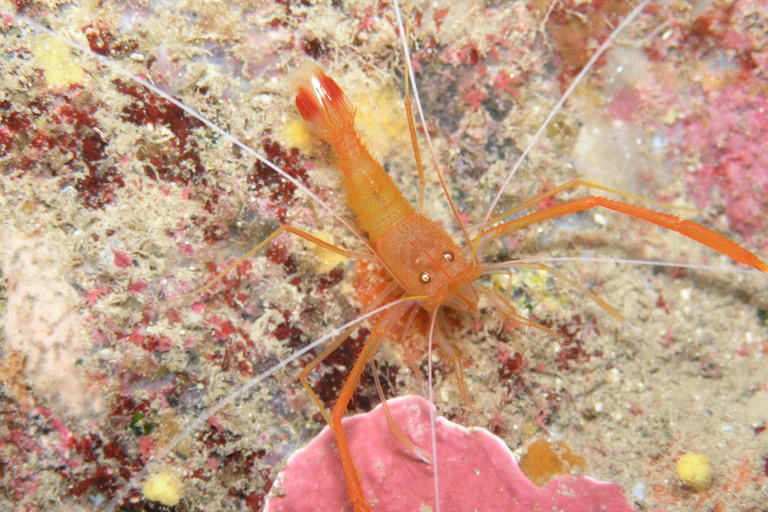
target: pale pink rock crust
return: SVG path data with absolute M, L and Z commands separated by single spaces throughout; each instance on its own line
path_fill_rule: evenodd
M 438 449 L 441 510 L 455 512 L 469 511 L 506 512 L 541 510 L 624 512 L 634 512 L 620 486 L 581 476 L 560 477 L 541 488 L 535 486 L 520 470 L 512 453 L 500 438 L 481 428 L 468 429 L 438 417 L 436 427 Z M 369 413 L 352 416 L 344 422 L 354 459 L 360 473 L 366 497 L 376 512 L 407 512 L 434 509 L 434 487 L 432 466 L 422 462 L 407 450 L 392 434 L 387 424 L 383 409 L 380 405 Z M 327 426 L 309 445 L 292 455 L 286 468 L 278 478 L 265 507 L 266 512 L 351 511 L 334 438 Z M 418 396 L 406 396 L 388 401 L 397 425 L 420 447 L 428 450 L 431 445 L 429 402 Z

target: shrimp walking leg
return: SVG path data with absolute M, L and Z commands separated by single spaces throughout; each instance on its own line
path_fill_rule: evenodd
M 649 203 L 664 209 L 678 209 L 698 211 L 694 208 L 679 208 L 672 205 L 660 202 L 647 198 L 602 185 L 587 180 L 576 179 L 529 199 L 524 202 L 489 219 L 489 224 L 499 222 L 515 214 L 525 210 L 535 205 L 541 201 L 554 196 L 562 192 L 579 186 L 611 193 L 640 202 Z
M 307 379 L 312 370 L 322 363 L 326 358 L 343 344 L 355 330 L 359 327 L 360 323 L 356 323 L 351 326 L 338 337 L 318 356 L 301 371 L 299 376 L 302 384 L 311 397 L 317 407 L 323 415 L 329 426 L 333 427 L 332 420 L 324 405 L 312 388 Z
M 246 254 L 230 265 L 204 286 L 175 298 L 161 303 L 161 307 L 174 302 L 182 301 L 209 290 L 214 284 L 222 279 L 234 269 L 268 244 L 284 232 L 291 233 L 323 248 L 345 257 L 370 261 L 375 258 L 370 254 L 350 251 L 335 246 L 317 238 L 312 235 L 289 224 L 285 224 L 279 228 Z
M 488 230 L 486 233 L 495 233 L 495 236 L 500 236 L 530 225 L 546 220 L 594 208 L 598 206 L 650 222 L 659 226 L 679 233 L 737 261 L 753 267 L 763 272 L 768 272 L 768 266 L 756 256 L 739 245 L 716 233 L 698 224 L 667 214 L 658 212 L 597 196 L 590 196 L 530 214 Z
M 304 387 L 309 393 L 316 405 L 323 415 L 329 426 L 333 427 L 331 418 L 320 399 L 311 387 L 307 379 L 310 373 L 332 353 L 342 345 L 359 326 L 360 322 L 352 325 L 339 336 L 318 356 L 304 368 L 300 373 L 300 379 Z M 383 301 L 388 298 L 395 288 L 394 286 L 389 286 L 383 290 L 363 312 L 363 314 L 377 307 Z
M 333 422 L 324 405 L 312 388 L 307 379 L 311 372 L 332 353 L 340 347 L 359 326 L 358 322 L 346 330 L 317 357 L 300 372 L 300 380 L 331 428 L 333 428 Z M 396 438 L 408 449 L 412 451 L 425 462 L 429 462 L 430 458 L 426 451 L 415 445 L 402 431 L 395 423 L 386 401 L 375 366 L 375 361 L 371 358 L 370 363 L 379 396 L 385 412 L 389 426 Z M 391 286 L 383 291 L 364 313 L 373 308 L 390 295 Z M 411 311 L 416 311 L 416 307 L 411 307 Z
M 503 297 L 492 289 L 481 285 L 476 285 L 483 291 L 485 295 L 494 305 L 496 309 L 501 315 L 522 325 L 536 329 L 545 333 L 552 337 L 555 341 L 559 340 L 558 334 L 553 330 L 547 326 L 520 315 L 516 311 L 514 307 Z
M 334 428 L 331 416 L 328 413 L 323 403 L 311 387 L 307 379 L 312 370 L 316 367 L 332 353 L 340 347 L 359 326 L 362 321 L 351 326 L 344 332 L 317 357 L 300 372 L 300 380 L 331 428 Z M 372 357 L 369 361 L 376 385 L 379 396 L 387 418 L 388 424 L 394 435 L 406 448 L 413 452 L 423 461 L 430 463 L 431 459 L 427 452 L 413 443 L 402 431 L 395 423 L 385 397 L 376 368 L 374 359 Z M 390 293 L 386 290 L 378 298 L 383 300 Z M 411 307 L 411 311 L 416 311 L 416 307 Z M 373 304 L 379 304 L 377 299 Z
M 415 445 L 402 431 L 395 422 L 386 399 L 380 380 L 374 358 L 369 363 L 375 382 L 377 390 L 387 421 L 389 427 L 395 437 L 407 448 L 413 452 L 423 461 L 429 464 L 433 462 L 427 451 Z
M 519 268 L 541 270 L 549 273 L 572 286 L 589 298 L 614 318 L 624 324 L 629 325 L 625 318 L 613 307 L 598 296 L 564 274 L 547 265 L 540 263 L 519 263 L 511 261 L 498 264 L 498 267 L 492 264 L 491 268 Z M 503 270 L 497 271 L 489 270 L 486 274 L 512 275 L 511 270 Z

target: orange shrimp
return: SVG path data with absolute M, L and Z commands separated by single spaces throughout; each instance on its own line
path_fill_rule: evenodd
M 679 233 L 738 261 L 768 274 L 768 266 L 752 253 L 703 226 L 666 214 L 596 196 L 576 200 L 542 210 L 485 230 L 461 248 L 444 230 L 408 204 L 392 180 L 361 142 L 354 126 L 354 107 L 336 83 L 319 69 L 313 69 L 296 84 L 296 106 L 315 135 L 332 146 L 338 157 L 338 166 L 344 177 L 342 184 L 347 192 L 349 206 L 356 213 L 358 225 L 367 233 L 376 254 L 396 284 L 386 289 L 374 302 L 427 295 L 413 304 L 391 309 L 377 322 L 345 384 L 329 419 L 322 403 L 307 384 L 306 375 L 344 341 L 348 332 L 339 338 L 302 372 L 302 381 L 331 426 L 338 445 L 350 499 L 355 511 L 370 511 L 349 448 L 342 420 L 362 373 L 396 322 L 412 308 L 422 307 L 431 318 L 430 343 L 434 339 L 446 358 L 452 363 L 463 398 L 468 402 L 463 382 L 461 355 L 436 324 L 438 310 L 442 307 L 478 314 L 478 299 L 482 294 L 493 303 L 500 315 L 524 325 L 541 330 L 557 338 L 557 334 L 548 327 L 517 314 L 514 307 L 507 299 L 479 283 L 478 278 L 495 265 L 486 265 L 476 259 L 472 247 L 529 225 L 598 206 L 638 218 Z M 530 205 L 580 183 L 572 181 L 499 216 L 495 220 L 511 215 Z M 623 321 L 621 315 L 601 300 L 582 289 L 615 317 Z M 555 272 L 544 264 L 536 267 Z M 395 434 L 402 439 L 403 435 L 396 430 Z M 413 447 L 405 438 L 406 446 Z

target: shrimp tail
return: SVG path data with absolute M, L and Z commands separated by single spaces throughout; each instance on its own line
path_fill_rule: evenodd
M 294 80 L 295 103 L 300 113 L 314 134 L 319 138 L 333 145 L 341 136 L 354 130 L 354 120 L 355 110 L 351 102 L 334 80 L 329 77 L 317 66 L 311 66 L 300 70 Z
M 348 205 L 356 213 L 359 226 L 367 233 L 371 242 L 375 244 L 380 237 L 413 211 L 392 179 L 370 153 L 354 128 L 355 108 L 339 86 L 317 66 L 305 67 L 297 72 L 293 81 L 296 106 L 313 133 L 333 147 L 338 158 L 338 167 L 344 176 L 342 184 L 348 194 Z

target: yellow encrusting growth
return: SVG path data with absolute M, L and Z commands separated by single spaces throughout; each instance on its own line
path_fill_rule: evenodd
M 357 107 L 355 111 L 355 128 L 362 136 L 363 140 L 375 156 L 383 161 L 389 161 L 403 152 L 403 148 L 410 148 L 410 141 L 407 120 L 402 99 L 398 90 L 392 85 L 385 85 L 373 92 L 369 90 L 364 93 L 353 94 L 350 99 Z M 407 152 L 408 157 L 412 157 L 412 152 Z
M 495 290 L 501 292 L 505 291 L 512 286 L 511 278 L 507 275 L 494 274 L 491 278 L 491 281 Z
M 83 81 L 85 75 L 83 70 L 75 61 L 69 47 L 54 37 L 48 36 L 43 36 L 37 40 L 31 49 L 36 62 L 41 65 L 48 85 L 53 88 L 64 87 Z
M 677 472 L 678 476 L 683 483 L 699 492 L 707 490 L 711 487 L 714 476 L 714 470 L 709 457 L 703 454 L 688 452 L 680 458 L 677 464 Z
M 346 257 L 318 245 L 310 243 L 306 244 L 311 248 L 315 255 L 316 259 L 315 267 L 317 271 L 324 274 L 329 272 L 348 259 Z M 329 234 L 324 232 L 312 232 L 312 235 L 321 240 L 329 244 L 333 245 L 333 240 Z
M 526 269 L 517 271 L 515 277 L 518 275 L 525 276 L 525 285 L 532 293 L 538 302 L 537 307 L 542 305 L 553 310 L 556 310 L 565 304 L 565 297 L 561 295 L 553 288 L 551 277 L 548 273 L 540 270 L 532 270 Z M 529 308 L 530 300 L 525 294 L 515 302 L 520 309 Z M 513 285 L 508 280 L 508 287 Z
M 141 489 L 141 491 L 145 499 L 157 502 L 163 505 L 170 507 L 178 505 L 181 499 L 182 483 L 180 479 L 174 473 L 168 472 L 161 472 L 148 477 Z
M 290 120 L 284 124 L 282 130 L 280 130 L 280 137 L 288 146 L 298 148 L 301 152 L 305 154 L 310 152 L 315 144 L 315 138 L 304 122 L 300 118 L 296 118 Z

